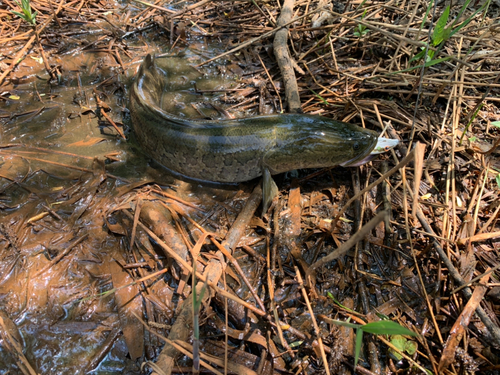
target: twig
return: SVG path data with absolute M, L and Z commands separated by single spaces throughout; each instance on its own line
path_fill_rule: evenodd
M 34 35 L 30 38 L 23 48 L 15 55 L 11 64 L 0 76 L 0 85 L 2 85 L 5 79 L 10 73 L 22 60 L 22 58 L 26 52 L 31 46 L 37 37 L 36 31 L 33 31 Z M 40 34 L 45 28 L 52 20 L 54 16 L 52 14 L 48 19 L 40 28 L 38 31 Z
M 455 282 L 461 286 L 465 284 L 465 282 L 456 268 L 448 257 L 436 238 L 431 237 L 435 248 L 442 262 L 444 263 Z M 488 315 L 481 306 L 478 306 L 476 312 L 492 336 L 495 346 L 500 348 L 500 328 L 490 319 Z M 426 231 L 431 234 L 435 234 L 420 209 L 417 212 L 417 217 Z M 471 299 L 472 293 L 469 287 L 464 287 L 463 292 L 466 298 Z
M 298 113 L 302 112 L 300 98 L 296 79 L 293 66 L 291 62 L 292 58 L 289 53 L 287 44 L 288 34 L 288 28 L 284 27 L 276 32 L 273 44 L 275 57 L 279 65 L 285 88 L 285 94 L 287 101 L 288 111 L 291 113 Z M 281 14 L 277 22 L 278 26 L 283 26 L 293 22 L 293 12 L 294 0 L 285 0 L 281 12 Z
M 274 34 L 279 30 L 290 25 L 291 24 L 302 19 L 320 11 L 324 10 L 324 8 L 320 8 L 302 16 L 298 17 L 287 23 L 261 35 L 260 36 L 249 40 L 232 49 L 221 54 L 217 56 L 207 60 L 193 67 L 197 68 L 202 66 L 210 62 L 214 61 L 218 59 L 236 52 L 263 39 L 265 39 Z
M 344 243 L 337 249 L 333 252 L 317 261 L 310 266 L 306 274 L 306 279 L 315 269 L 320 267 L 340 257 L 346 253 L 358 242 L 365 238 L 367 234 L 371 232 L 379 223 L 383 221 L 388 217 L 388 213 L 386 211 L 382 211 L 372 219 L 369 222 L 353 235 L 351 236 L 349 240 Z

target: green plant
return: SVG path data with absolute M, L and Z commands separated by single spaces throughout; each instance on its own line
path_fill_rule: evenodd
M 404 336 L 400 335 L 392 335 L 390 340 L 391 344 L 395 347 L 401 352 L 406 352 L 408 355 L 413 356 L 417 350 L 418 345 L 415 341 L 407 340 Z M 389 355 L 398 361 L 402 361 L 403 357 L 399 352 L 389 347 Z
M 365 25 L 359 24 L 358 24 L 356 29 L 353 34 L 359 38 L 360 38 L 364 36 L 370 31 Z M 361 20 L 363 20 L 366 14 L 366 8 L 361 18 Z
M 451 24 L 447 28 L 446 26 L 448 22 L 450 13 L 450 5 L 447 6 L 437 21 L 431 36 L 431 42 L 426 46 L 421 48 L 422 50 L 411 59 L 410 62 L 421 59 L 425 57 L 425 67 L 430 66 L 449 59 L 450 58 L 433 59 L 439 52 L 446 42 L 450 38 L 464 27 L 469 24 L 474 17 L 485 8 L 486 4 L 484 4 L 463 22 L 458 24 L 459 20 L 469 5 L 472 0 L 467 0 L 463 5 L 459 12 Z M 426 15 L 427 16 L 430 10 L 430 8 L 433 2 L 432 1 L 427 10 Z M 433 47 L 432 49 L 428 47 Z M 414 69 L 419 67 L 414 67 Z
M 355 324 L 347 322 L 329 319 L 327 322 L 351 328 L 356 330 L 355 353 L 355 362 L 354 367 L 356 367 L 358 362 L 362 344 L 363 340 L 363 335 L 365 332 L 368 333 L 380 335 L 400 335 L 417 336 L 418 334 L 403 327 L 397 323 L 389 320 L 383 320 L 370 323 L 363 325 Z
M 11 12 L 24 20 L 28 23 L 34 26 L 36 25 L 36 16 L 38 12 L 37 11 L 33 12 L 30 4 L 30 0 L 21 0 L 21 4 L 16 0 L 14 0 L 16 3 L 21 9 L 23 13 L 12 11 Z
M 461 137 L 460 136 L 459 146 L 461 146 L 463 141 L 463 139 L 469 128 L 472 123 L 481 109 L 483 107 L 484 103 L 480 103 L 482 104 L 479 106 L 471 117 L 467 125 L 466 125 Z

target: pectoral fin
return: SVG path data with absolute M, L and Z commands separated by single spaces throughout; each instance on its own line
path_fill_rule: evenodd
M 262 192 L 263 190 L 263 209 L 262 214 L 266 214 L 273 200 L 278 194 L 279 191 L 277 186 L 271 175 L 269 169 L 265 168 L 263 170 Z

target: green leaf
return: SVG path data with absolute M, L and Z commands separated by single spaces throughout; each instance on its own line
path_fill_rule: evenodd
M 477 141 L 477 137 L 475 136 L 471 136 L 473 137 L 468 138 L 470 142 L 474 142 Z
M 322 104 L 329 105 L 328 101 L 327 101 L 321 96 L 314 91 L 315 90 L 309 89 L 312 92 L 314 92 L 312 93 L 324 103 Z
M 429 4 L 426 11 L 425 15 L 422 19 L 422 22 L 420 26 L 420 30 L 422 29 L 426 21 L 432 6 L 433 6 L 434 2 L 434 0 L 431 0 Z
M 401 352 L 405 352 L 405 347 L 407 340 L 406 338 L 400 335 L 393 335 L 391 339 L 391 344 L 395 347 Z M 394 357 L 397 361 L 400 361 L 403 357 L 401 354 L 392 348 L 389 348 L 389 354 Z
M 464 12 L 465 11 L 472 0 L 467 0 L 463 5 L 456 17 L 452 25 L 452 27 L 455 26 L 458 21 L 461 17 Z
M 425 67 L 426 67 L 438 64 L 444 61 L 446 61 L 450 59 L 450 57 L 443 57 L 445 58 L 436 59 L 425 63 Z M 418 66 L 411 67 L 400 71 L 392 72 L 389 74 L 395 74 L 410 71 L 417 69 L 422 68 L 422 65 L 418 65 Z
M 423 58 L 425 54 L 425 49 L 426 51 L 425 47 L 421 47 L 422 49 L 421 51 L 412 58 L 411 58 L 409 62 L 411 63 L 412 62 L 416 60 L 419 60 Z
M 497 175 L 495 179 L 498 187 L 500 190 L 500 173 L 498 174 Z
M 404 350 L 411 356 L 413 356 L 416 352 L 418 348 L 418 344 L 414 341 L 408 340 L 405 345 L 405 346 Z
M 360 325 L 346 322 L 337 320 L 335 320 L 331 323 L 338 325 L 354 329 L 356 329 L 363 327 L 361 326 Z
M 415 332 L 411 331 L 395 322 L 383 320 L 384 321 L 380 321 L 369 323 L 360 328 L 365 332 L 374 334 L 395 335 L 403 335 L 418 336 Z
M 25 15 L 16 11 L 12 11 L 10 12 L 18 16 L 23 19 L 25 19 Z
M 342 308 L 347 310 L 348 311 L 355 312 L 355 311 L 343 305 L 334 297 L 332 293 L 328 292 L 327 291 L 327 296 L 334 301 L 334 303 L 341 307 Z
M 450 38 L 452 36 L 465 26 L 468 25 L 473 18 L 486 7 L 489 2 L 487 0 L 480 8 L 469 17 L 461 24 L 452 30 L 450 34 Z M 464 4 L 464 6 L 459 14 L 455 19 L 455 20 L 452 26 L 454 26 L 459 19 L 461 15 L 465 9 L 465 6 L 469 4 L 470 0 Z
M 500 121 L 493 121 L 495 122 L 491 122 L 491 126 L 492 125 L 496 127 L 500 128 Z
M 432 44 L 435 46 L 439 45 L 441 42 L 446 40 L 445 37 L 445 27 L 448 21 L 450 10 L 450 6 L 448 5 L 438 20 L 434 29 L 432 37 Z M 448 31 L 448 35 L 449 37 L 449 33 Z
M 358 362 L 362 344 L 363 338 L 363 331 L 360 329 L 358 329 L 356 334 L 355 351 L 355 359 L 354 368 L 355 370 Z

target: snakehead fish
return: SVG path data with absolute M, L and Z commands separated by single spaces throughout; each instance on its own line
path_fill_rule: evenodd
M 358 166 L 372 159 L 376 154 L 387 151 L 396 145 L 398 141 L 378 137 L 376 132 L 325 117 L 302 114 L 277 114 L 234 119 L 210 120 L 196 120 L 184 118 L 167 112 L 161 108 L 161 100 L 165 87 L 166 72 L 162 70 L 156 65 L 154 57 L 147 55 L 139 69 L 138 74 L 130 93 L 130 110 L 133 128 L 139 142 L 147 154 L 164 166 L 173 171 L 189 178 L 215 182 L 230 183 L 248 181 L 263 175 L 263 212 L 267 211 L 271 201 L 278 191 L 271 175 L 302 168 L 319 168 L 337 166 Z

